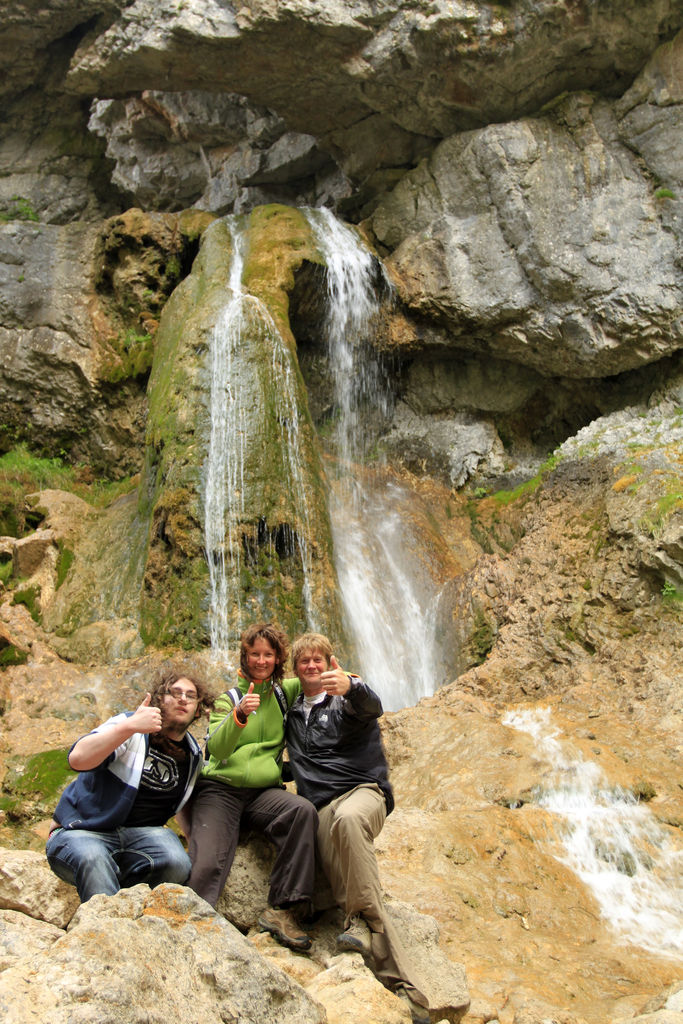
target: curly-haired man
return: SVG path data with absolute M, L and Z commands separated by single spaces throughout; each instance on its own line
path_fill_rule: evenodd
M 188 731 L 193 722 L 212 707 L 214 701 L 200 672 L 188 665 L 165 664 L 158 671 L 151 688 L 135 711 L 118 714 L 77 740 L 67 755 L 70 766 L 80 774 L 65 788 L 56 808 L 45 852 L 51 868 L 62 879 L 75 886 L 83 903 L 96 893 L 111 894 L 144 881 L 152 886 L 165 882 L 186 883 L 192 865 L 179 837 L 164 825 L 188 801 L 203 761 L 198 743 Z

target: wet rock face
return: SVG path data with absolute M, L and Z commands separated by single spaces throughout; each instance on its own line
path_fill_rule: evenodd
M 93 465 L 97 471 L 121 476 L 139 467 L 138 443 L 143 422 L 144 390 L 133 378 L 113 391 L 102 379 L 102 349 L 92 314 L 92 275 L 97 232 L 85 224 L 59 226 L 14 222 L 0 226 L 0 266 L 4 284 L 0 306 L 0 402 L 4 427 L 3 450 L 25 440 L 35 451 L 61 455 Z
M 145 389 L 153 354 L 153 341 L 161 310 L 172 289 L 190 269 L 201 229 L 212 219 L 209 215 L 190 212 L 183 217 L 144 215 L 139 211 L 133 211 L 101 224 L 71 223 L 61 226 L 33 221 L 14 220 L 0 224 L 0 402 L 4 427 L 0 447 L 5 450 L 22 441 L 34 450 L 89 464 L 97 474 L 119 477 L 139 470 L 146 411 Z

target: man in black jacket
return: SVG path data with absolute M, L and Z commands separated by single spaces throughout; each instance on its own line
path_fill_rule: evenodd
M 384 908 L 374 842 L 394 804 L 378 722 L 383 712 L 380 698 L 359 678 L 340 669 L 327 637 L 310 632 L 298 638 L 292 646 L 292 662 L 303 691 L 290 709 L 285 732 L 291 768 L 299 794 L 311 801 L 318 810 L 319 820 L 317 839 L 320 858 L 335 899 L 345 912 L 345 931 L 337 937 L 338 949 L 356 951 L 373 960 L 376 975 L 390 988 L 408 1001 L 414 1021 L 429 1022 L 429 1011 L 395 927 Z

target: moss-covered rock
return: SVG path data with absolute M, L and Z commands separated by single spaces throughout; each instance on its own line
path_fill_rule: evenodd
M 233 227 L 246 244 L 241 290 L 251 296 L 243 301 L 241 334 L 231 344 L 229 381 L 224 384 L 239 406 L 239 437 L 231 438 L 240 461 L 237 485 L 239 496 L 223 525 L 228 538 L 210 558 L 227 558 L 231 580 L 227 616 L 232 640 L 246 622 L 260 617 L 275 618 L 291 631 L 339 621 L 329 528 L 318 452 L 288 320 L 288 291 L 293 285 L 294 270 L 304 258 L 317 258 L 307 223 L 299 212 L 285 207 L 265 207 Z M 216 222 L 206 231 L 191 275 L 177 288 L 165 308 L 158 333 L 154 365 L 150 379 L 146 464 L 140 491 L 140 509 L 151 521 L 141 606 L 141 633 L 146 642 L 191 647 L 209 643 L 209 574 L 204 549 L 204 489 L 211 430 L 211 356 L 213 332 L 229 328 L 221 319 L 231 298 L 230 274 L 236 238 L 227 222 Z
M 95 259 L 98 270 L 95 281 L 95 299 L 93 317 L 101 345 L 98 374 L 103 381 L 114 384 L 129 378 L 147 377 L 152 365 L 155 337 L 162 309 L 173 290 L 189 272 L 198 249 L 201 233 L 213 219 L 212 215 L 201 211 L 190 210 L 177 214 L 146 213 L 138 209 L 131 209 L 105 222 L 99 238 Z
M 0 809 L 4 811 L 10 820 L 17 823 L 51 814 L 64 787 L 75 775 L 68 763 L 65 749 L 56 749 L 35 754 L 27 759 L 13 758 L 9 760 L 0 795 Z

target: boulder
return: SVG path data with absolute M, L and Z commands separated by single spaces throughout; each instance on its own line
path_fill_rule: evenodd
M 28 536 L 17 540 L 14 545 L 13 554 L 13 572 L 16 577 L 31 577 L 38 572 L 43 565 L 49 553 L 53 552 L 56 546 L 56 536 L 55 531 L 48 529 L 39 529 Z M 55 556 L 49 558 L 50 568 L 54 567 Z
M 543 115 L 450 137 L 382 200 L 369 221 L 377 241 L 388 253 L 387 266 L 401 298 L 412 313 L 445 327 L 452 346 L 524 364 L 547 376 L 595 377 L 622 372 L 671 354 L 683 346 L 683 334 L 677 311 L 681 284 L 675 240 L 661 216 L 660 203 L 636 159 L 620 140 L 612 105 L 585 95 L 572 95 Z
M 15 911 L 60 928 L 65 928 L 78 908 L 79 900 L 75 888 L 62 881 L 51 871 L 44 854 L 33 851 L 0 849 L 0 909 Z
M 163 884 L 152 891 L 144 884 L 111 896 L 96 896 L 79 908 L 66 934 L 49 948 L 26 957 L 0 975 L 0 1007 L 6 1024 L 27 1024 L 38 1017 L 56 1024 L 83 1024 L 94 1019 L 129 1024 L 132 1019 L 164 1024 L 170 1020 L 200 1020 L 208 1024 L 237 1020 L 253 1024 L 280 1024 L 284 1020 L 295 1020 L 300 1024 L 323 1024 L 324 1012 L 301 987 L 263 959 L 239 932 L 187 888 Z
M 325 1007 L 328 1024 L 345 1024 L 350 1020 L 362 1020 L 392 1024 L 410 1024 L 410 1015 L 407 1005 L 378 982 L 364 964 L 361 956 L 357 954 L 346 954 L 332 958 L 326 970 L 320 972 L 307 987 L 308 993 Z
M 55 941 L 63 936 L 63 930 L 55 925 L 40 921 L 14 910 L 0 910 L 0 972 L 18 961 L 45 949 L 49 949 Z

